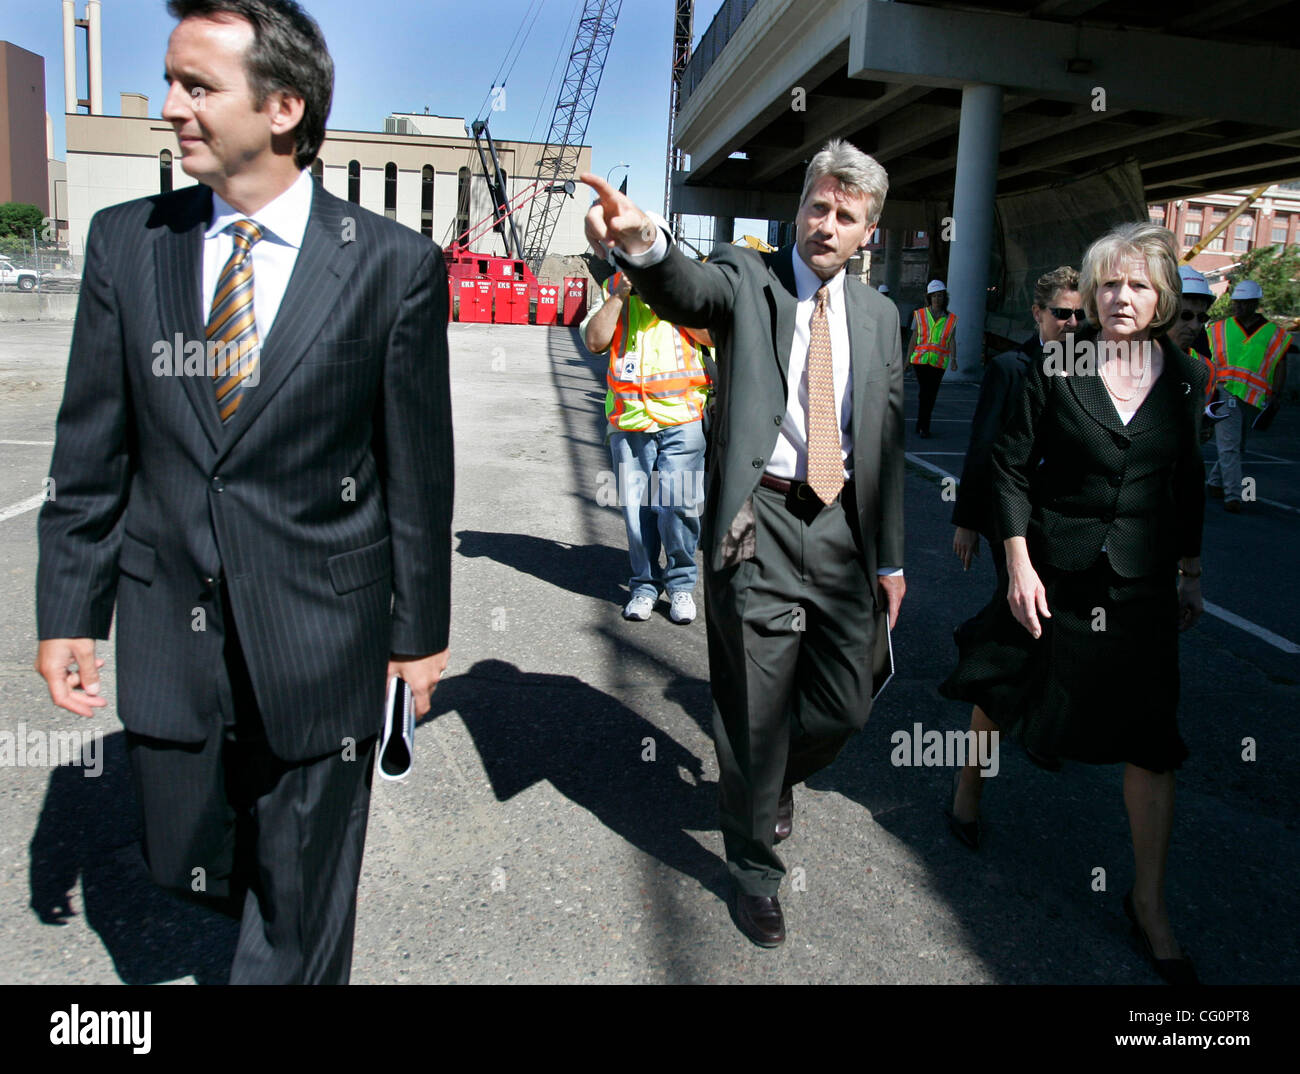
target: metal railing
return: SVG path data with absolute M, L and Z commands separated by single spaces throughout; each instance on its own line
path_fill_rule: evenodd
M 703 35 L 684 71 L 680 99 L 683 105 L 689 98 L 748 14 L 758 4 L 760 0 L 726 0 Z

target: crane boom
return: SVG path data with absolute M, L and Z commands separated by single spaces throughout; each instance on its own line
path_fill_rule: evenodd
M 536 273 L 547 253 L 563 205 L 564 194 L 554 192 L 556 184 L 575 177 L 576 168 L 620 10 L 623 0 L 585 0 L 565 74 L 556 103 L 546 144 L 539 159 L 537 178 L 547 192 L 531 203 L 523 242 L 522 257 Z

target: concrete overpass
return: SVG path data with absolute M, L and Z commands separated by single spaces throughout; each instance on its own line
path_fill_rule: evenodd
M 805 162 L 829 136 L 844 136 L 884 164 L 892 182 L 881 225 L 899 236 L 902 229 L 927 229 L 926 205 L 950 205 L 947 281 L 959 323 L 958 356 L 981 353 L 995 197 L 1058 187 L 1096 169 L 1129 160 L 1141 172 L 1140 200 L 1147 203 L 1300 176 L 1300 3 L 1275 0 L 1193 0 L 1180 4 L 1083 0 L 989 0 L 980 4 L 890 2 L 886 0 L 728 0 L 702 39 L 685 73 L 675 139 L 692 164 L 674 177 L 673 210 L 719 218 L 721 232 L 734 217 L 793 218 Z M 896 286 L 900 247 L 896 240 L 886 247 L 886 280 Z

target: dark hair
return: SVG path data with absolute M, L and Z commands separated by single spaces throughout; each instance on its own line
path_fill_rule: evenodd
M 1040 309 L 1047 309 L 1054 295 L 1061 290 L 1079 291 L 1079 273 L 1071 266 L 1061 266 L 1039 277 L 1035 284 L 1034 293 L 1034 304 Z
M 303 170 L 315 160 L 325 136 L 326 123 L 331 107 L 334 76 L 333 62 L 318 24 L 293 0 L 168 0 L 167 9 L 175 18 L 237 16 L 252 24 L 255 39 L 245 55 L 245 71 L 258 109 L 272 92 L 285 91 L 304 99 L 304 115 L 295 129 L 295 162 Z

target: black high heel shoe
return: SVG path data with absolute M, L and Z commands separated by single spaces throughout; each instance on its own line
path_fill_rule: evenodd
M 980 819 L 968 822 L 963 822 L 957 819 L 951 809 L 951 803 L 955 798 L 961 775 L 962 769 L 958 767 L 955 772 L 950 797 L 950 804 L 944 807 L 943 812 L 947 819 L 950 832 L 961 842 L 973 850 L 978 850 L 982 832 Z
M 1200 984 L 1191 960 L 1185 956 L 1175 959 L 1160 959 L 1156 957 L 1148 937 L 1138 921 L 1132 901 L 1132 889 L 1125 894 L 1123 901 L 1124 912 L 1132 924 L 1133 931 L 1138 940 L 1142 952 L 1160 977 L 1173 986 L 1192 986 Z

